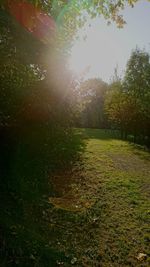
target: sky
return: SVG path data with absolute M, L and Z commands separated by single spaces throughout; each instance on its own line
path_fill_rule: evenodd
M 115 67 L 117 67 L 119 76 L 123 76 L 125 70 L 126 64 L 130 56 L 132 50 L 137 46 L 142 49 L 144 48 L 150 53 L 150 3 L 144 0 L 140 0 L 133 8 L 127 6 L 122 13 L 127 24 L 125 25 L 123 29 L 118 29 L 114 23 L 108 26 L 106 21 L 102 18 L 97 18 L 89 21 L 85 27 L 85 31 L 81 28 L 78 32 L 79 40 L 75 41 L 71 51 L 71 55 L 69 61 L 69 65 L 71 70 L 77 75 L 84 73 L 85 79 L 98 77 L 102 79 L 108 83 L 113 76 Z M 87 36 L 86 40 L 83 40 L 83 36 L 85 36 L 85 32 Z

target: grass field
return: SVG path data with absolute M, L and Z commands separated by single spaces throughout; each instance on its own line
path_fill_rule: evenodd
M 49 174 L 50 186 L 53 192 L 47 195 L 43 195 L 41 199 L 37 205 L 32 205 L 24 211 L 24 222 L 18 222 L 14 226 L 12 222 L 7 222 L 11 225 L 9 235 L 11 231 L 10 247 L 13 243 L 15 252 L 16 258 L 9 262 L 9 264 L 4 261 L 2 266 L 37 266 L 50 267 L 57 266 L 100 267 L 141 266 L 150 266 L 150 159 L 150 155 L 142 147 L 117 139 L 117 134 L 105 130 L 87 129 L 75 129 L 76 135 L 82 139 L 84 143 L 84 147 L 74 162 L 67 168 L 56 171 L 54 175 Z M 22 246 L 26 246 L 26 256 L 22 251 Z M 20 251 L 17 249 L 20 241 Z

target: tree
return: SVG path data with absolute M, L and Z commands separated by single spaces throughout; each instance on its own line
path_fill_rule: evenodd
M 125 22 L 123 18 L 119 13 L 125 6 L 127 4 L 133 7 L 137 0 L 114 0 L 116 1 L 96 0 L 87 1 L 85 0 L 81 1 L 77 0 L 73 1 L 60 0 L 56 1 L 46 0 L 47 1 L 37 0 L 29 0 L 27 1 L 19 1 L 22 3 L 29 3 L 33 4 L 36 8 L 41 9 L 55 20 L 59 29 L 61 30 L 60 35 L 60 39 L 64 39 L 66 40 L 74 35 L 76 29 L 84 24 L 86 17 L 82 14 L 84 13 L 88 14 L 91 18 L 101 15 L 106 19 L 110 21 L 115 21 L 118 26 L 121 27 L 123 26 Z M 7 10 L 9 6 L 12 1 L 8 0 L 1 0 L 0 7 Z M 16 0 L 12 2 L 17 2 Z
M 104 100 L 107 88 L 107 84 L 100 79 L 96 78 L 94 79 L 90 79 L 82 83 L 79 90 L 80 98 L 81 114 L 80 118 L 81 124 L 82 126 L 87 127 L 102 128 L 106 127 L 106 122 L 104 114 Z
M 136 97 L 141 99 L 141 102 L 145 97 L 145 95 L 149 92 L 150 88 L 150 57 L 148 53 L 144 51 L 137 48 L 131 53 L 130 59 L 128 60 L 125 74 L 124 81 L 124 90 L 129 93 Z
M 17 155 L 26 155 L 30 156 L 24 145 L 27 143 L 33 148 L 33 159 L 36 159 L 36 152 L 40 151 L 39 155 L 43 154 L 43 158 L 39 157 L 39 161 L 44 162 L 50 160 L 50 153 L 57 151 L 61 158 L 63 151 L 61 150 L 62 144 L 66 140 L 69 142 L 70 133 L 68 129 L 71 123 L 72 108 L 70 98 L 71 100 L 70 78 L 66 71 L 65 62 L 64 57 L 57 52 L 53 44 L 45 43 L 19 24 L 17 20 L 11 15 L 8 10 L 1 7 L 0 10 L 1 23 L 0 32 L 0 51 L 1 55 L 0 76 L 0 82 L 1 86 L 0 95 L 0 148 L 1 152 L 0 159 L 0 185 L 6 184 L 6 190 L 9 183 L 11 191 L 11 186 L 20 184 L 21 179 L 26 179 L 24 174 L 16 179 L 18 169 L 23 169 L 24 163 L 17 159 L 25 157 Z M 17 194 L 22 194 L 24 189 L 19 187 Z M 50 164 L 44 165 L 42 167 L 46 171 Z M 16 165 L 16 178 L 12 172 Z M 30 173 L 30 179 L 35 180 Z M 39 166 L 35 166 L 35 173 Z M 18 161 L 18 165 L 14 162 Z M 27 156 L 25 161 L 28 161 Z M 41 173 L 41 179 L 43 177 Z
M 134 102 L 137 107 L 137 111 L 139 115 L 139 116 L 136 117 L 136 122 L 134 119 L 134 133 L 135 137 L 141 135 L 142 140 L 143 139 L 150 139 L 150 110 L 149 106 L 150 100 L 150 57 L 148 53 L 144 51 L 137 48 L 132 52 L 132 53 L 130 58 L 127 64 L 127 66 L 124 79 L 124 92 L 129 95 L 134 99 Z
M 149 144 L 150 128 L 150 111 L 149 107 L 150 97 L 150 69 L 149 54 L 144 51 L 137 49 L 132 52 L 129 60 L 127 64 L 125 75 L 122 81 L 118 79 L 118 80 L 112 82 L 108 91 L 105 102 L 105 110 L 108 117 L 114 126 L 121 130 L 121 136 L 127 138 L 128 134 L 134 135 L 134 141 L 137 142 Z
M 121 82 L 117 81 L 119 82 L 113 82 L 110 86 L 110 88 L 107 93 L 105 100 L 105 111 L 111 123 L 112 127 L 120 130 L 121 132 L 121 137 L 127 139 L 128 134 L 130 133 L 134 133 L 135 125 L 139 119 L 140 117 L 139 106 L 132 96 L 127 94 L 123 91 L 123 87 Z

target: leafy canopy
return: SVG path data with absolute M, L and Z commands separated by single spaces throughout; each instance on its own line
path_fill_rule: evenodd
M 78 0 L 45 0 L 46 1 L 38 0 L 29 0 L 27 1 L 31 3 L 37 7 L 39 7 L 44 11 L 55 19 L 58 23 L 58 24 L 65 20 L 68 23 L 73 26 L 73 22 L 72 22 L 76 17 L 86 13 L 90 15 L 91 17 L 95 17 L 101 15 L 103 15 L 106 19 L 110 19 L 114 21 L 119 25 L 117 26 L 121 26 L 125 23 L 122 17 L 119 13 L 121 9 L 122 9 L 126 6 L 124 5 L 130 5 L 132 8 L 134 5 L 138 0 L 83 0 L 82 1 Z M 2 0 L 0 4 L 1 7 L 7 7 L 7 6 L 10 1 L 8 0 Z M 76 20 L 76 24 L 80 27 L 81 21 L 81 16 L 80 19 Z

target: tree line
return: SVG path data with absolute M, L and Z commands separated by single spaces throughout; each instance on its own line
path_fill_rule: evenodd
M 78 99 L 81 113 L 78 117 L 77 125 L 85 127 L 106 128 L 116 129 L 120 131 L 122 138 L 127 139 L 150 146 L 150 55 L 145 51 L 137 48 L 132 51 L 131 55 L 127 63 L 125 72 L 123 78 L 119 78 L 116 72 L 110 84 L 105 83 L 100 79 L 93 79 L 83 82 L 80 87 L 78 95 Z

